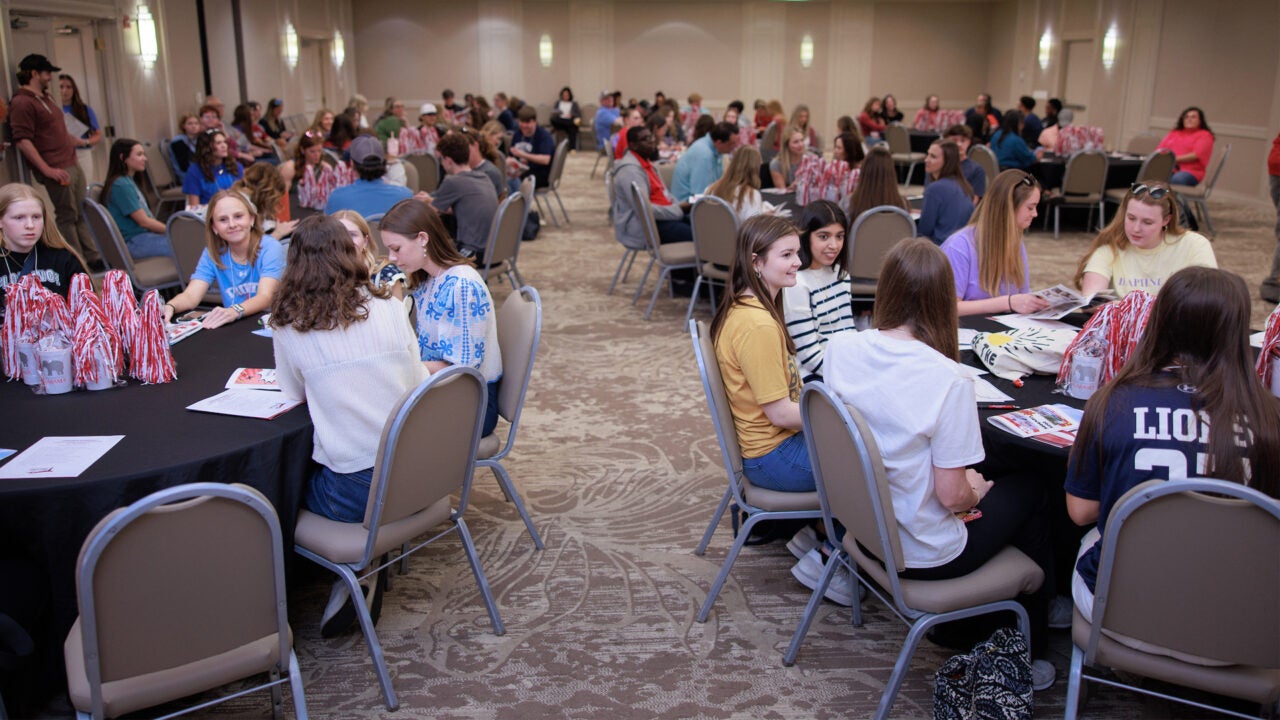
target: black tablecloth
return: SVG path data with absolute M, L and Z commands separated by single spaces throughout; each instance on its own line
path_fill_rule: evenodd
M 184 407 L 219 392 L 236 367 L 274 367 L 271 339 L 253 335 L 258 319 L 252 318 L 219 329 L 199 331 L 173 347 L 179 378 L 168 384 L 145 386 L 132 380 L 127 387 L 96 392 L 78 391 L 63 395 L 37 396 L 19 382 L 0 383 L 0 403 L 6 418 L 0 428 L 0 447 L 21 451 L 46 435 L 124 435 L 123 439 L 79 477 L 32 480 L 0 480 L 0 539 L 3 555 L 19 555 L 47 575 L 47 593 L 51 599 L 52 619 L 45 642 L 61 643 L 77 614 L 74 571 L 82 541 L 103 516 L 156 490 L 191 482 L 241 482 L 259 489 L 278 510 L 285 538 L 291 537 L 300 499 L 311 470 L 312 425 L 305 405 L 271 421 L 187 411 Z

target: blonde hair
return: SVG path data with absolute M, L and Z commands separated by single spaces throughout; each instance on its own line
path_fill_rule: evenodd
M 793 124 L 788 124 L 779 136 L 779 151 L 777 156 L 781 173 L 784 179 L 790 176 L 794 170 L 793 163 L 797 166 L 804 158 L 806 151 L 802 151 L 799 158 L 793 160 L 789 146 L 792 136 L 799 135 L 805 139 L 807 149 L 808 133 L 802 128 Z
M 1016 288 L 1023 286 L 1026 280 L 1022 258 L 1022 232 L 1017 223 L 1017 211 L 1019 206 L 1041 188 L 1031 173 L 1011 168 L 999 174 L 991 183 L 971 219 L 970 225 L 974 226 L 974 241 L 978 256 L 978 278 L 980 287 L 991 296 L 1002 295 L 1001 285 L 1006 283 Z
M 31 186 L 21 183 L 10 183 L 0 187 L 0 217 L 4 217 L 12 203 L 28 200 L 38 202 L 42 210 L 42 231 L 36 245 L 43 245 L 49 248 L 67 250 L 74 256 L 82 267 L 86 267 L 83 259 L 77 251 L 66 242 L 54 221 L 54 212 L 44 195 L 38 192 Z M 4 234 L 0 231 L 0 247 L 6 255 L 10 249 Z
M 364 247 L 360 249 L 362 258 L 369 270 L 370 277 L 375 276 L 377 272 L 388 264 L 387 259 L 380 259 L 377 255 L 374 248 L 376 244 L 373 239 L 371 229 L 367 222 L 361 214 L 353 210 L 341 210 L 331 213 L 331 217 L 339 221 L 345 220 L 353 224 L 366 240 Z
M 224 268 L 221 257 L 224 252 L 229 252 L 229 244 L 217 235 L 214 230 L 215 210 L 220 201 L 230 199 L 240 202 L 252 216 L 253 220 L 249 233 L 248 248 L 246 255 L 249 265 L 256 262 L 263 235 L 261 223 L 261 215 L 252 201 L 241 190 L 229 189 L 216 193 L 209 201 L 206 214 L 206 246 L 211 260 L 218 268 Z
M 753 189 L 758 191 L 761 184 L 760 169 L 762 157 L 758 149 L 752 145 L 742 145 L 733 152 L 728 166 L 723 176 L 710 186 L 706 192 L 730 203 L 736 210 L 740 210 Z

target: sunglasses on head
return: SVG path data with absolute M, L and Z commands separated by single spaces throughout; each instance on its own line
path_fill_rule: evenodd
M 1034 178 L 1030 173 L 1026 173 L 1022 179 L 1019 182 L 1020 185 L 1024 185 L 1028 187 L 1034 187 L 1036 182 Z
M 1168 195 L 1171 191 L 1169 187 L 1155 186 L 1150 186 L 1143 183 L 1131 186 L 1131 194 L 1135 197 L 1145 193 L 1153 200 L 1159 200 Z

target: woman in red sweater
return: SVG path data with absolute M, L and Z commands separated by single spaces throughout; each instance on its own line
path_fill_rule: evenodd
M 862 134 L 869 144 L 873 140 L 881 140 L 883 132 L 887 126 L 882 117 L 882 104 L 880 98 L 872 97 L 867 101 L 862 112 L 858 117 L 858 121 Z
M 1203 111 L 1197 107 L 1190 107 L 1183 111 L 1174 129 L 1170 131 L 1160 143 L 1157 149 L 1167 149 L 1175 153 L 1176 171 L 1170 179 L 1170 184 L 1195 186 L 1204 181 L 1208 163 L 1213 152 L 1214 136 L 1208 125 Z

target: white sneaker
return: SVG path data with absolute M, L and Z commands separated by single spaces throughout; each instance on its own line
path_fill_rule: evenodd
M 1037 659 L 1032 661 L 1031 673 L 1033 690 L 1038 692 L 1048 689 L 1054 685 L 1056 678 L 1056 669 L 1049 661 L 1041 659 Z
M 1053 598 L 1048 609 L 1048 627 L 1055 629 L 1068 629 L 1072 627 L 1074 607 L 1071 599 L 1065 596 L 1058 595 Z
M 815 547 L 803 556 L 791 570 L 792 575 L 803 585 L 812 590 L 817 587 L 825 566 L 821 552 Z M 853 604 L 855 582 L 849 570 L 843 566 L 838 567 L 828 584 L 824 596 L 828 601 L 850 608 Z M 859 585 L 857 595 L 860 601 L 865 595 L 865 589 Z
M 812 525 L 806 525 L 799 530 L 786 544 L 787 549 L 798 559 L 803 559 L 806 554 L 820 545 L 820 541 L 816 531 Z

